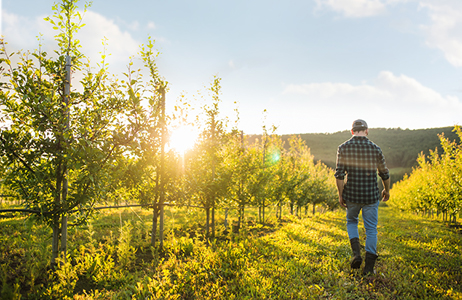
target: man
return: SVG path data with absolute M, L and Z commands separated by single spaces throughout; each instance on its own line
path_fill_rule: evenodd
M 378 208 L 381 197 L 384 202 L 389 199 L 390 178 L 389 171 L 386 166 L 385 158 L 379 146 L 375 144 L 367 138 L 368 132 L 368 128 L 367 123 L 363 120 L 359 119 L 354 121 L 351 129 L 352 137 L 347 141 L 338 147 L 337 156 L 337 164 L 335 173 L 340 205 L 346 208 L 347 230 L 354 258 L 351 262 L 351 269 L 359 269 L 362 263 L 360 248 L 358 226 L 358 217 L 361 210 L 366 233 L 365 254 L 365 266 L 363 270 L 364 275 L 374 273 L 374 267 L 377 257 L 377 236 Z M 377 182 L 377 171 L 382 180 L 384 188 L 380 194 Z

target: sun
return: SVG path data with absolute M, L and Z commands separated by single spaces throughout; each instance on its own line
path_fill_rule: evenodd
M 197 131 L 193 127 L 189 126 L 181 126 L 172 131 L 170 137 L 169 146 L 180 154 L 183 154 L 187 150 L 192 148 L 196 142 L 198 135 Z

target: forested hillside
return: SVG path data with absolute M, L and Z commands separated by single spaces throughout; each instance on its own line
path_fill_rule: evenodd
M 457 135 L 453 131 L 453 127 L 444 127 L 442 128 L 436 128 L 412 130 L 397 128 L 390 129 L 382 128 L 371 128 L 369 131 L 369 138 L 381 147 L 385 155 L 388 166 L 392 170 L 393 183 L 400 179 L 405 173 L 409 173 L 413 166 L 417 165 L 417 157 L 422 151 L 426 154 L 438 147 L 438 152 L 442 151 L 438 135 L 442 133 L 451 140 L 457 139 Z M 331 168 L 335 168 L 336 156 L 337 147 L 352 136 L 349 130 L 333 133 L 314 133 L 298 134 L 305 141 L 316 161 L 321 161 Z M 287 140 L 290 135 L 282 135 L 283 140 Z
M 438 135 L 442 133 L 451 140 L 457 139 L 457 135 L 453 131 L 453 127 L 446 127 L 442 128 L 437 128 L 413 130 L 396 128 L 395 129 L 373 128 L 369 130 L 369 138 L 381 147 L 386 158 L 389 168 L 410 168 L 417 164 L 416 160 L 420 152 L 428 153 L 436 148 L 441 152 L 441 147 Z M 335 167 L 336 153 L 337 147 L 352 136 L 349 130 L 344 131 L 331 134 L 300 134 L 300 137 L 304 140 L 314 156 L 316 160 L 320 160 L 327 165 L 331 167 Z

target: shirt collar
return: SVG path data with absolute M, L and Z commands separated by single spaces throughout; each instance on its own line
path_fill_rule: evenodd
M 364 140 L 363 139 L 365 140 L 369 138 L 366 136 L 352 136 L 352 139 Z

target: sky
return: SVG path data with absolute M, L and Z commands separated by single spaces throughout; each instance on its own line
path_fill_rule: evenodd
M 182 94 L 198 107 L 200 95 L 205 95 L 215 75 L 221 79 L 220 111 L 232 121 L 236 119 L 235 109 L 239 111 L 238 128 L 249 134 L 262 133 L 262 126 L 276 126 L 278 134 L 331 133 L 350 129 L 353 120 L 360 118 L 366 120 L 370 128 L 387 128 L 418 129 L 462 125 L 462 0 L 450 0 L 221 0 L 94 0 L 84 16 L 85 27 L 77 34 L 83 50 L 96 65 L 103 50 L 102 39 L 107 38 L 107 52 L 111 72 L 122 77 L 130 60 L 151 37 L 155 40 L 155 47 L 160 53 L 157 62 L 160 74 L 169 82 L 168 103 L 174 103 Z M 52 15 L 53 0 L 0 0 L 1 12 L 1 33 L 8 44 L 9 51 L 38 49 L 37 36 L 41 33 L 44 47 L 52 47 L 54 31 L 43 18 Z M 85 2 L 81 1 L 77 5 L 83 9 Z

